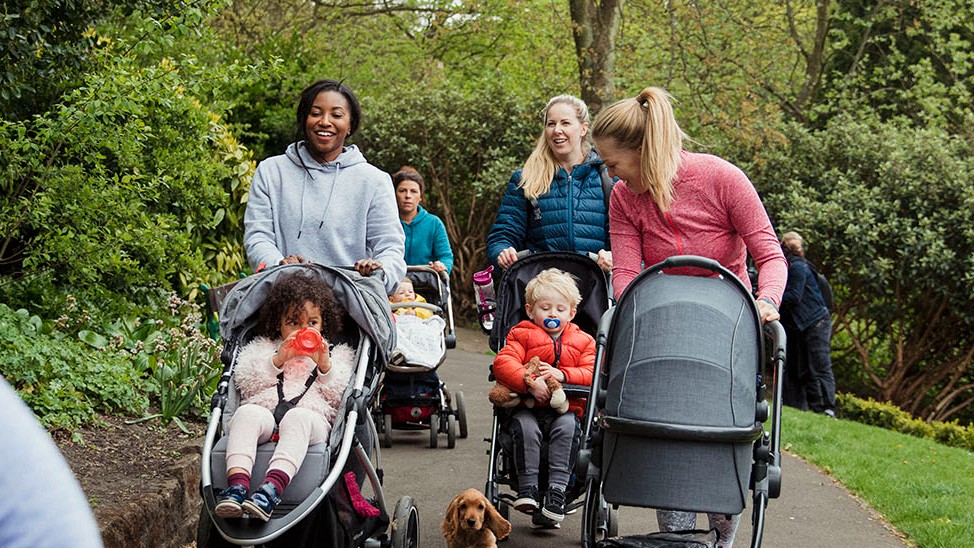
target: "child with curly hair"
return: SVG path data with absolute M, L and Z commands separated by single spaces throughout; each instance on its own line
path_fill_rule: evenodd
M 267 521 L 281 499 L 281 495 L 303 462 L 309 446 L 327 441 L 340 401 L 354 368 L 354 352 L 348 345 L 338 344 L 329 350 L 328 340 L 333 340 L 341 330 L 343 309 L 328 286 L 321 280 L 300 272 L 281 277 L 274 285 L 259 312 L 257 337 L 241 350 L 234 373 L 242 404 L 230 420 L 226 460 L 228 487 L 219 493 L 215 513 L 222 518 L 239 518 L 246 514 Z M 270 460 L 266 476 L 258 489 L 249 495 L 250 478 L 258 445 L 276 438 L 278 443 Z

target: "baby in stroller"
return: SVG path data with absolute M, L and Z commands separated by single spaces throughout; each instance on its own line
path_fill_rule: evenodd
M 223 518 L 239 518 L 246 514 L 267 521 L 281 499 L 281 495 L 301 465 L 309 446 L 326 441 L 340 401 L 353 369 L 354 352 L 348 345 L 340 344 L 329 350 L 327 340 L 333 340 L 341 325 L 342 309 L 329 287 L 320 280 L 295 272 L 276 281 L 259 313 L 258 336 L 241 350 L 236 370 L 236 382 L 243 402 L 230 421 L 226 459 L 228 487 L 219 493 L 215 514 Z M 248 496 L 257 445 L 273 439 L 278 441 L 264 480 L 258 489 Z
M 530 382 L 524 365 L 536 356 L 543 362 L 538 377 L 551 377 L 560 382 L 578 385 L 591 385 L 596 348 L 594 338 L 572 322 L 582 297 L 572 275 L 557 269 L 546 269 L 529 281 L 525 289 L 525 310 L 529 319 L 522 321 L 509 330 L 505 343 L 494 360 L 493 373 L 497 381 L 513 391 L 534 398 L 533 408 L 519 407 L 512 414 L 510 423 L 518 488 L 513 507 L 520 511 L 534 513 L 532 524 L 541 527 L 559 523 L 565 518 L 566 492 L 570 478 L 574 456 L 577 452 L 581 433 L 580 419 L 584 410 L 584 399 L 569 398 L 569 412 L 560 413 L 548 405 L 551 394 L 546 382 Z M 547 439 L 547 484 L 542 501 L 539 482 L 542 444 L 543 439 Z
M 405 363 L 433 370 L 439 365 L 445 356 L 446 345 L 445 338 L 446 321 L 435 312 L 443 312 L 442 308 L 436 305 L 428 304 L 426 299 L 416 291 L 413 281 L 409 276 L 401 281 L 396 293 L 390 296 L 390 304 L 396 319 L 397 347 L 392 359 L 393 365 L 401 365 Z
M 401 282 L 396 292 L 390 296 L 390 303 L 392 304 L 416 302 L 421 303 L 427 302 L 424 297 L 416 293 L 412 278 L 406 277 Z M 428 309 L 414 306 L 407 306 L 403 307 L 397 307 L 393 312 L 399 315 L 411 315 L 416 316 L 421 319 L 427 319 L 433 317 L 433 311 Z

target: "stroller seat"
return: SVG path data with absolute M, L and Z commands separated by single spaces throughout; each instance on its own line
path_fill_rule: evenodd
M 281 496 L 281 503 L 275 511 L 281 513 L 299 504 L 309 497 L 324 481 L 331 469 L 330 443 L 325 442 L 310 446 L 303 463 Z M 218 490 L 227 486 L 226 467 L 226 446 L 229 436 L 225 436 L 216 442 L 211 453 L 211 465 L 213 484 Z M 256 491 L 266 474 L 270 459 L 277 444 L 272 441 L 258 446 L 251 478 L 250 492 Z

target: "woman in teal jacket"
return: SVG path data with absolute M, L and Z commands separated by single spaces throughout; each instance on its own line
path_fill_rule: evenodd
M 559 95 L 549 100 L 542 113 L 545 127 L 524 167 L 512 174 L 495 221 L 487 237 L 487 257 L 496 266 L 507 268 L 517 260 L 516 253 L 523 250 L 538 251 L 567 251 L 599 254 L 599 266 L 609 272 L 612 262 L 609 247 L 607 200 L 602 182 L 603 162 L 592 149 L 588 133 L 590 120 L 588 109 L 584 102 L 572 95 Z
M 411 166 L 403 166 L 392 178 L 401 222 L 405 235 L 405 261 L 407 265 L 429 265 L 439 272 L 445 271 L 449 274 L 452 270 L 453 262 L 453 254 L 444 224 L 438 217 L 428 212 L 420 205 L 425 189 L 425 184 L 421 175 Z

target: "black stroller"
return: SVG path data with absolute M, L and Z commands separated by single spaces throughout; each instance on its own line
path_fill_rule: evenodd
M 497 351 L 502 347 L 509 330 L 519 322 L 527 318 L 524 307 L 525 285 L 541 271 L 550 268 L 557 268 L 575 276 L 582 298 L 573 321 L 583 330 L 594 336 L 600 318 L 610 305 L 608 281 L 605 274 L 591 257 L 569 252 L 544 252 L 524 256 L 514 263 L 503 275 L 497 290 L 497 304 L 489 342 L 491 349 Z M 486 483 L 485 494 L 503 516 L 508 519 L 518 488 L 513 452 L 513 440 L 509 432 L 510 410 L 494 407 L 491 437 L 485 441 L 490 443 L 488 477 Z M 573 474 L 566 493 L 566 513 L 572 513 L 584 504 L 578 499 L 585 491 L 584 477 Z M 590 386 L 564 385 L 565 392 L 570 397 L 588 397 Z M 546 450 L 543 446 L 540 483 L 544 486 L 547 482 Z M 514 493 L 502 492 L 501 487 L 507 485 Z M 583 428 L 588 419 L 582 418 Z M 489 380 L 494 380 L 492 372 Z
M 375 447 L 376 433 L 368 409 L 381 373 L 395 344 L 395 337 L 381 276 L 361 277 L 355 271 L 312 264 L 298 264 L 272 267 L 238 282 L 226 295 L 220 308 L 220 331 L 225 343 L 221 358 L 225 370 L 212 401 L 211 415 L 202 451 L 201 491 L 203 502 L 198 527 L 197 546 L 334 546 L 419 547 L 419 517 L 411 497 L 403 496 L 396 505 L 391 524 L 382 490 Z M 347 311 L 343 341 L 356 349 L 356 364 L 328 442 L 311 446 L 302 465 L 283 494 L 283 499 L 268 522 L 252 519 L 226 520 L 215 515 L 216 496 L 227 484 L 225 458 L 227 437 L 223 435 L 232 415 L 239 405 L 239 395 L 234 384 L 234 368 L 241 348 L 253 338 L 258 312 L 272 286 L 280 276 L 301 270 L 326 282 Z M 373 499 L 369 501 L 380 510 L 377 517 L 362 518 L 354 509 L 343 476 L 354 471 L 359 487 L 368 479 Z M 259 445 L 252 477 L 260 478 L 264 476 L 275 443 Z
M 780 384 L 775 382 L 774 412 L 770 434 L 762 426 L 769 416 L 763 380 L 770 359 L 775 381 L 780 379 L 785 357 L 785 333 L 777 321 L 762 327 L 753 298 L 736 276 L 711 259 L 680 255 L 653 266 L 636 277 L 613 308 L 603 317 L 597 338 L 598 351 L 587 415 L 595 418 L 587 426 L 575 471 L 587 475 L 583 546 L 627 546 L 644 548 L 685 544 L 665 544 L 663 537 L 687 539 L 705 537 L 700 531 L 618 538 L 612 527 L 605 527 L 607 509 L 620 505 L 736 515 L 744 511 L 748 489 L 752 490 L 752 547 L 760 547 L 766 503 L 780 492 Z M 688 268 L 709 270 L 710 276 L 683 275 Z M 771 353 L 766 354 L 764 336 L 771 338 Z
M 391 304 L 392 311 L 402 308 L 421 308 L 429 310 L 442 319 L 443 330 L 422 345 L 409 344 L 400 336 L 400 347 L 393 353 L 380 386 L 373 414 L 384 448 L 392 447 L 393 430 L 429 430 L 431 448 L 437 448 L 439 433 L 447 434 L 447 448 L 454 448 L 457 437 L 466 438 L 468 434 L 465 402 L 462 390 L 452 394 L 436 372 L 445 359 L 447 350 L 456 346 L 451 295 L 447 273 L 439 272 L 428 266 L 407 266 L 407 275 L 413 282 L 415 292 L 426 300 Z M 400 323 L 410 320 L 421 323 L 416 317 L 397 317 Z

